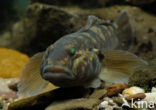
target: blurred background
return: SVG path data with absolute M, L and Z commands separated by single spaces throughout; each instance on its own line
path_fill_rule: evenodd
M 67 34 L 74 32 L 78 30 L 85 25 L 88 15 L 95 15 L 100 18 L 108 20 L 114 20 L 122 9 L 127 9 L 130 14 L 130 21 L 133 27 L 134 33 L 134 37 L 132 45 L 130 47 L 130 51 L 143 58 L 148 59 L 153 58 L 156 54 L 155 55 L 156 47 L 156 10 L 155 8 L 156 4 L 156 0 L 111 0 L 50 0 L 6 0 L 4 1 L 0 1 L 0 64 L 1 68 L 0 69 L 0 77 L 6 77 L 4 78 L 13 77 L 18 77 L 21 69 L 31 56 L 38 52 L 44 51 L 50 44 L 52 44 L 61 37 Z M 118 40 L 124 40 L 123 38 Z
M 95 15 L 100 18 L 105 19 L 114 20 L 120 12 L 121 10 L 126 9 L 130 12 L 130 20 L 133 27 L 134 32 L 134 36 L 133 42 L 131 46 L 130 51 L 143 58 L 147 59 L 156 56 L 154 52 L 156 51 L 156 10 L 155 8 L 156 4 L 156 0 L 95 0 L 36 0 L 6 0 L 4 1 L 0 1 L 0 67 L 1 65 L 0 72 L 0 77 L 14 77 L 19 76 L 20 71 L 21 67 L 26 63 L 31 56 L 38 52 L 44 51 L 50 44 L 52 44 L 61 37 L 67 34 L 74 32 L 78 30 L 85 25 L 88 15 Z M 118 40 L 124 40 L 123 38 Z
M 156 37 L 156 10 L 155 8 L 156 4 L 156 0 L 114 0 L 63 0 L 65 1 L 57 0 L 6 0 L 4 1 L 0 1 L 0 13 L 1 11 L 0 18 L 0 47 L 11 48 L 27 54 L 27 55 L 31 56 L 37 52 L 45 50 L 47 46 L 53 43 L 58 39 L 64 35 L 72 32 L 76 31 L 85 24 L 87 16 L 93 14 L 101 18 L 106 19 L 114 19 L 122 9 L 128 9 L 131 16 L 131 20 L 134 30 L 134 35 L 135 39 L 131 51 L 137 54 L 143 56 L 148 53 L 156 50 L 156 43 L 155 45 Z
M 100 18 L 105 19 L 114 20 L 120 12 L 121 10 L 126 9 L 130 12 L 130 20 L 133 27 L 134 33 L 134 39 L 132 44 L 130 48 L 130 51 L 135 54 L 148 61 L 150 61 L 156 58 L 156 0 L 1 0 L 0 3 L 0 109 L 7 109 L 8 105 L 14 100 L 18 98 L 17 93 L 17 85 L 19 78 L 21 69 L 31 56 L 38 52 L 44 51 L 50 44 L 52 44 L 61 37 L 67 34 L 74 32 L 78 30 L 86 24 L 86 20 L 89 15 L 95 15 Z M 155 68 L 156 62 L 155 62 L 148 66 L 148 71 L 142 71 L 142 68 L 131 77 L 129 81 L 129 85 L 133 86 L 133 85 L 137 86 L 142 87 L 149 91 L 156 85 L 156 81 Z

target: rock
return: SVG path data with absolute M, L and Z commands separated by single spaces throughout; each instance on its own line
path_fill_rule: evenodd
M 9 90 L 10 89 L 17 92 L 18 91 L 18 87 L 16 86 L 18 86 L 18 82 L 10 84 L 8 86 Z
M 0 97 L 3 97 L 4 100 L 15 99 L 19 98 L 18 97 L 18 95 L 14 92 L 0 92 Z
M 145 93 L 139 93 L 125 97 L 126 100 L 130 100 L 135 99 L 133 100 L 144 99 L 146 97 Z
M 125 95 L 123 96 L 128 95 L 130 96 L 133 95 L 140 93 L 145 93 L 144 89 L 143 89 L 139 87 L 134 87 L 136 86 L 128 88 L 123 91 L 122 90 L 122 95 Z
M 101 102 L 99 106 L 98 105 L 98 110 L 104 109 L 105 110 L 114 110 L 114 108 L 118 108 L 118 105 L 115 103 L 114 102 L 111 98 L 105 97 L 103 100 L 105 101 Z
M 89 97 L 90 98 L 102 99 L 104 95 L 105 96 L 107 92 L 107 90 L 105 89 L 98 89 L 94 91 Z
M 156 104 L 156 93 L 147 93 L 145 94 L 146 96 L 144 100 L 148 102 L 149 103 L 154 102 L 152 103 Z
M 33 96 L 28 98 L 22 99 L 12 103 L 9 106 L 9 110 L 32 110 L 30 109 L 34 110 L 36 109 L 38 110 L 42 110 L 47 106 L 52 103 L 62 100 L 72 99 L 85 97 L 83 98 L 85 98 L 86 94 L 90 93 L 89 92 L 87 88 L 87 90 L 83 88 L 79 88 L 75 87 L 76 88 L 59 88 L 55 90 L 52 90 L 52 91 L 37 95 L 38 96 Z
M 153 36 L 155 36 L 155 32 L 156 26 L 152 25 L 156 19 L 155 17 L 140 10 L 136 10 L 136 11 L 137 12 L 132 14 L 133 18 L 132 17 L 133 21 L 132 22 L 133 24 L 135 36 L 135 37 L 134 41 L 135 39 L 134 45 L 131 50 L 132 50 L 132 52 L 138 55 L 143 56 L 147 54 L 147 53 L 154 52 L 156 50 L 156 46 L 154 42 L 155 42 L 156 38 Z M 149 31 L 152 29 L 154 31 Z M 144 27 L 146 28 L 143 28 Z
M 116 97 L 112 97 L 112 99 L 117 105 L 121 106 L 124 102 L 122 98 L 118 96 Z
M 93 99 L 89 98 L 91 99 L 84 98 L 80 98 L 80 99 L 65 100 L 63 101 L 55 102 L 48 106 L 45 110 L 97 110 L 96 107 L 100 102 L 101 101 L 97 99 Z
M 144 88 L 145 91 L 151 91 L 152 87 L 155 87 L 156 83 L 156 74 L 155 76 L 156 72 L 156 67 L 155 69 L 156 65 L 156 59 L 151 60 L 153 61 L 149 61 L 149 65 L 139 68 L 134 73 L 129 79 L 129 81 L 128 85 L 131 86 L 137 86 L 143 88 Z
M 116 95 L 124 90 L 127 86 L 127 84 L 121 83 L 116 83 L 118 84 L 114 84 L 107 88 L 106 87 L 107 92 L 105 96 L 111 97 L 112 96 Z
M 156 92 L 156 88 L 154 87 L 153 86 L 151 92 L 154 93 L 152 92 Z
M 7 78 L 3 79 L 5 78 L 0 78 L 0 83 L 1 81 L 0 86 L 0 92 L 12 92 L 12 91 L 8 86 L 8 85 L 17 83 L 19 80 L 18 78 Z
M 12 92 L 0 92 L 0 109 L 7 110 L 8 110 L 8 105 L 13 102 L 14 102 L 14 99 L 15 101 L 18 97 L 18 95 L 14 92 L 10 91 Z
M 4 105 L 3 106 L 3 108 L 2 106 L 3 110 L 7 110 L 9 104 L 11 103 L 18 98 L 18 97 L 17 93 L 8 88 L 9 83 L 10 84 L 13 84 L 18 82 L 18 78 L 7 78 L 9 79 L 4 78 L 6 79 L 0 78 L 0 83 L 1 81 L 0 86 L 0 104 Z
M 36 52 L 43 51 L 51 44 L 64 35 L 68 33 L 72 33 L 75 28 L 74 24 L 73 23 L 73 15 L 59 8 L 52 6 L 36 3 L 34 4 L 29 6 L 29 7 L 27 10 L 26 17 L 20 21 L 14 24 L 12 29 L 9 31 L 2 34 L 0 38 L 0 42 L 2 42 L 2 44 L 0 44 L 0 46 L 7 47 L 11 48 L 16 49 L 23 52 L 28 54 L 31 55 L 35 54 Z
M 27 34 L 25 34 L 25 38 L 27 38 L 29 36 L 28 40 L 29 40 L 27 44 L 19 46 L 17 46 L 21 48 L 19 50 L 26 52 L 32 55 L 33 54 L 40 51 L 44 51 L 49 45 L 53 43 L 60 38 L 65 35 L 74 31 L 76 27 L 74 26 L 73 15 L 69 13 L 68 12 L 56 7 L 42 4 L 36 3 L 37 4 L 30 5 L 30 6 L 27 10 L 27 14 L 26 14 L 28 22 L 28 28 L 31 28 L 31 30 L 24 28 L 24 33 L 26 29 L 27 30 Z M 27 27 L 27 24 L 26 25 Z
M 150 61 L 150 62 L 154 59 L 156 58 L 156 52 L 150 52 L 148 53 L 144 56 L 142 57 L 146 60 L 144 61 Z M 151 63 L 151 65 L 152 65 L 152 64 Z
M 26 55 L 15 50 L 4 48 L 0 48 L 0 68 L 1 66 L 0 71 L 0 77 L 6 78 L 19 77 L 19 76 L 21 69 L 24 65 L 29 59 L 30 58 Z
M 39 95 L 30 97 L 28 98 L 21 99 L 17 101 L 10 104 L 9 109 L 10 110 L 21 110 L 37 109 L 41 110 L 46 108 L 46 110 L 52 109 L 52 110 L 57 108 L 57 110 L 67 110 L 78 109 L 80 108 L 86 110 L 91 110 L 94 108 L 96 110 L 97 106 L 98 104 L 99 106 L 100 101 L 106 93 L 106 90 L 104 89 L 100 89 L 94 90 L 90 89 L 86 89 L 78 87 L 74 87 L 76 88 L 59 88 L 54 90 L 48 91 L 50 92 L 45 92 Z

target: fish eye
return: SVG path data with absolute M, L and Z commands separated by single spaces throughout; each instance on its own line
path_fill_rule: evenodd
M 70 50 L 70 54 L 73 55 L 75 54 L 76 50 L 75 48 L 71 48 Z

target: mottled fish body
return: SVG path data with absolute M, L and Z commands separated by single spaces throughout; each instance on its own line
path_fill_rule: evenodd
M 91 48 L 96 48 L 102 50 L 109 50 L 113 48 L 117 45 L 118 40 L 116 34 L 117 29 L 113 24 L 108 27 L 104 25 L 98 25 L 92 26 L 88 29 L 78 32 L 73 33 L 65 36 L 60 39 L 61 40 L 55 41 L 57 42 L 53 44 L 55 47 L 60 46 L 65 47 L 69 45 L 75 47 L 77 51 L 77 49 L 82 49 L 83 49 L 83 50 Z
M 123 10 L 116 19 L 112 22 L 108 22 L 100 19 L 94 16 L 89 16 L 88 18 L 87 25 L 76 32 L 64 36 L 48 47 L 46 51 L 37 54 L 32 57 L 22 70 L 20 79 L 19 88 L 19 93 L 26 95 L 33 95 L 37 94 L 40 90 L 44 88 L 48 82 L 50 82 L 57 86 L 64 87 L 82 86 L 87 87 L 91 87 L 96 88 L 100 86 L 102 80 L 114 82 L 119 80 L 122 78 L 124 82 L 128 77 L 133 72 L 136 67 L 146 63 L 146 62 L 129 52 L 118 50 L 113 50 L 118 46 L 127 48 L 123 43 L 129 43 L 132 38 L 133 33 L 131 25 L 129 21 L 129 15 L 127 10 Z M 126 36 L 128 39 L 124 41 Z M 118 41 L 121 39 L 122 43 Z

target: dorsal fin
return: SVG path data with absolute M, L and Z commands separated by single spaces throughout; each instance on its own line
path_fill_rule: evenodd
M 130 21 L 130 15 L 127 9 L 123 9 L 125 10 L 122 10 L 115 20 L 113 24 L 113 26 L 117 29 L 116 33 L 119 40 L 118 46 L 117 49 L 128 50 L 130 49 L 130 47 L 134 42 L 134 32 L 133 27 Z
M 48 83 L 48 82 L 43 79 L 42 78 L 40 74 L 40 66 L 42 58 L 44 54 L 44 52 L 41 52 L 34 55 L 34 56 L 30 58 L 30 59 L 25 65 L 22 69 L 21 72 L 20 81 L 18 85 L 19 93 L 20 95 L 25 96 L 31 96 L 35 95 L 41 91 Z
M 110 20 L 105 20 L 101 19 L 96 16 L 92 15 L 89 15 L 87 21 L 86 25 L 79 30 L 78 32 L 83 32 L 87 31 L 90 27 L 97 25 L 111 25 L 112 24 Z
M 111 25 L 112 24 L 110 20 L 107 20 L 101 19 L 93 15 L 89 15 L 88 17 L 87 24 L 85 24 L 89 26 L 98 25 Z

